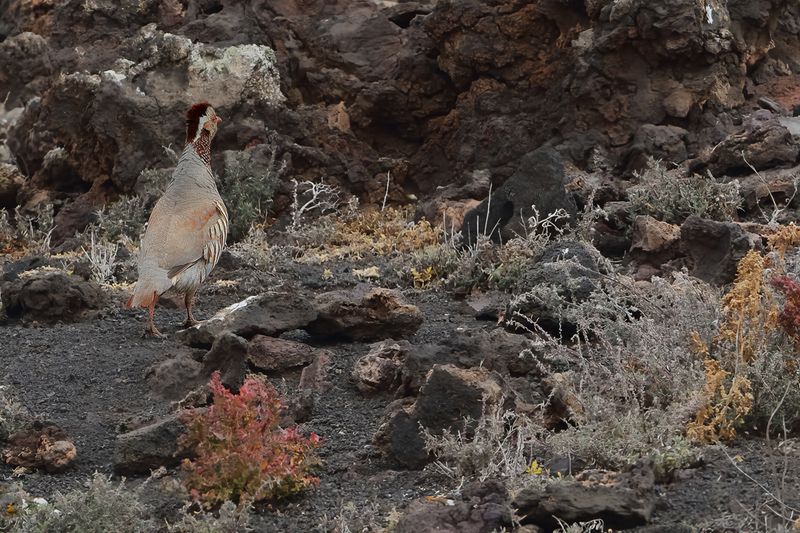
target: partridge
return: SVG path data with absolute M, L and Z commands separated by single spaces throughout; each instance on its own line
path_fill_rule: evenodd
M 151 336 L 161 336 L 153 322 L 155 305 L 160 295 L 172 288 L 184 295 L 187 317 L 184 325 L 188 327 L 197 323 L 192 314 L 193 299 L 200 285 L 208 276 L 218 261 L 225 245 L 228 229 L 228 212 L 216 187 L 210 164 L 210 144 L 221 121 L 210 104 L 204 102 L 193 105 L 186 113 L 187 143 L 165 191 L 152 210 L 141 243 L 138 261 L 138 280 L 126 307 L 146 307 L 149 311 L 145 334 Z

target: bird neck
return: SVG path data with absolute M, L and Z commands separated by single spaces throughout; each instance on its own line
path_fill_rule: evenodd
M 210 149 L 211 143 L 211 139 L 208 131 L 202 131 L 200 135 L 195 140 L 190 143 L 197 154 L 210 169 L 211 167 L 211 154 Z

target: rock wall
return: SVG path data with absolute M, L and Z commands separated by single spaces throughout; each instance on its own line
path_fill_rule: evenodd
M 216 144 L 215 169 L 223 173 L 222 151 L 242 151 L 267 141 L 277 147 L 279 160 L 286 164 L 285 178 L 325 179 L 343 186 L 369 203 L 382 200 L 387 172 L 391 172 L 391 201 L 403 201 L 411 193 L 423 200 L 443 185 L 466 185 L 474 171 L 487 172 L 496 186 L 515 173 L 523 156 L 545 143 L 555 147 L 567 161 L 589 172 L 625 176 L 642 165 L 648 154 L 678 163 L 696 159 L 737 129 L 741 115 L 760 94 L 773 94 L 790 110 L 800 99 L 792 84 L 800 70 L 800 7 L 790 0 L 661 0 L 449 0 L 408 2 L 384 0 L 0 0 L 0 95 L 8 95 L 4 110 L 15 117 L 0 133 L 11 151 L 5 153 L 27 178 L 16 196 L 22 206 L 48 201 L 58 206 L 56 241 L 90 221 L 92 211 L 114 197 L 134 191 L 141 171 L 172 164 L 163 146 L 181 147 L 184 108 L 198 99 L 209 99 L 224 119 Z M 279 188 L 273 207 L 277 212 L 288 206 L 288 187 Z

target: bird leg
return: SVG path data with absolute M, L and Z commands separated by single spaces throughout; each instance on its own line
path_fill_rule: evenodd
M 187 314 L 187 318 L 183 325 L 186 328 L 191 327 L 199 323 L 193 316 L 192 311 L 193 302 L 195 291 L 185 293 L 185 303 Z
M 145 330 L 145 336 L 157 338 L 162 338 L 165 336 L 160 333 L 157 329 L 154 324 L 154 315 L 155 305 L 158 298 L 158 294 L 154 291 L 153 297 L 148 307 L 148 317 L 147 324 Z

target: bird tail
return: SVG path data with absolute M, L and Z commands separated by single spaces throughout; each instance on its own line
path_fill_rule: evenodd
M 151 279 L 140 279 L 135 285 L 133 293 L 124 306 L 127 308 L 136 307 L 150 307 L 158 297 L 161 294 L 167 290 L 171 285 L 170 281 L 165 278 L 163 283 L 156 282 Z

